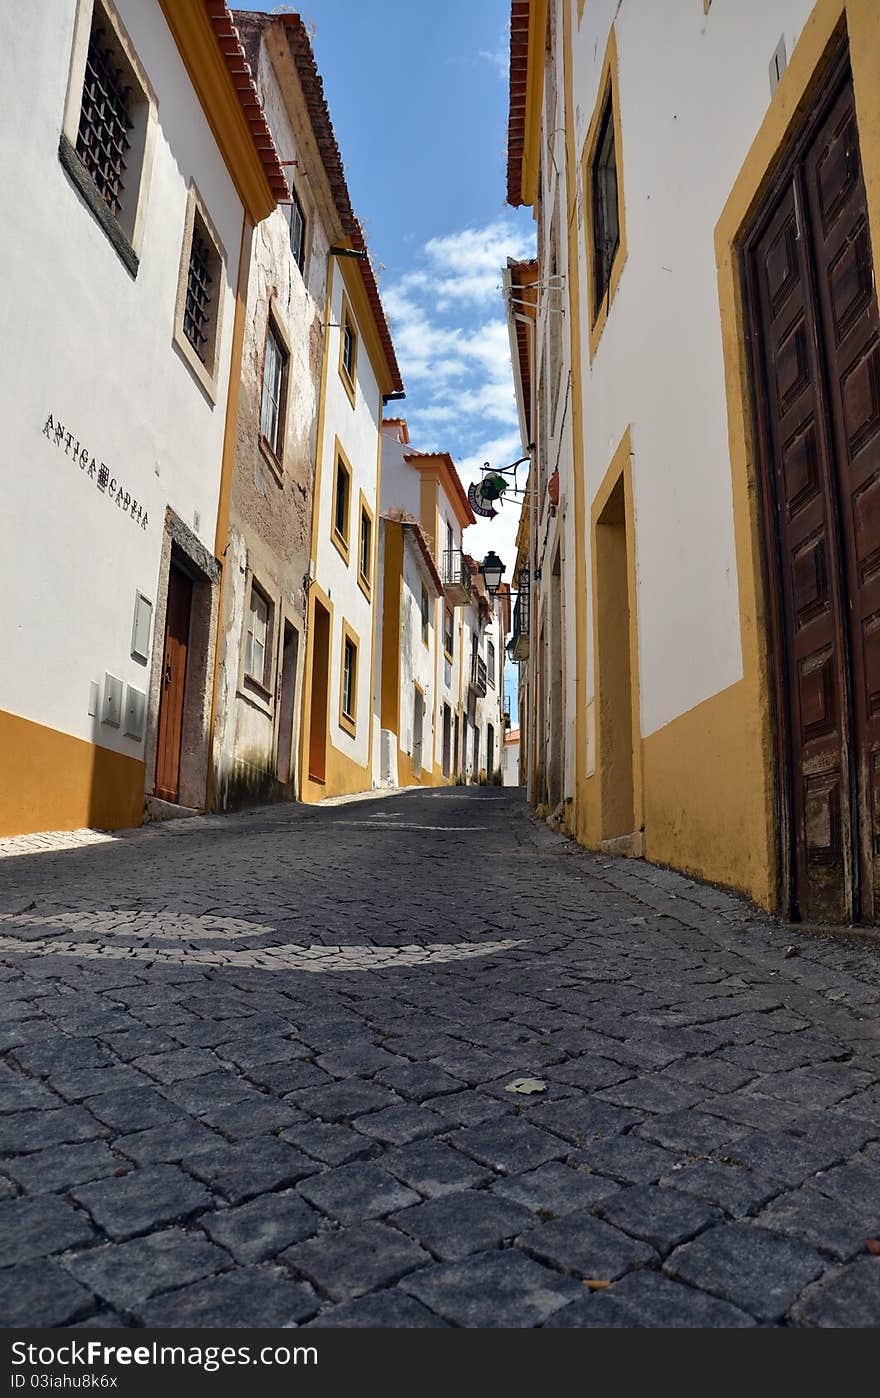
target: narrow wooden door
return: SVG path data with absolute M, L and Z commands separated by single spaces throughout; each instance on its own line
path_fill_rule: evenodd
M 851 79 L 844 59 L 840 61 L 750 242 L 748 268 L 759 368 L 758 398 L 764 432 L 762 456 L 768 519 L 769 579 L 779 703 L 784 864 L 788 864 L 790 911 L 809 920 L 875 920 L 876 794 L 880 743 L 880 335 Z
M 159 797 L 170 802 L 177 802 L 179 794 L 179 776 L 192 596 L 192 581 L 183 573 L 172 565 L 169 576 L 158 727 L 155 792 Z
M 414 717 L 412 763 L 415 776 L 421 775 L 423 744 L 424 712 L 424 702 L 422 691 L 415 686 L 414 697 Z

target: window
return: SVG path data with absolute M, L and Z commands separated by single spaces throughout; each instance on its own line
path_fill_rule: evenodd
M 213 402 L 216 395 L 221 323 L 224 258 L 220 243 L 195 183 L 191 181 L 188 192 L 179 275 L 173 339 L 176 347 L 199 383 Z
M 332 512 L 332 540 L 348 564 L 349 554 L 351 476 L 351 469 L 337 441 L 336 466 Z
M 447 656 L 450 660 L 453 659 L 454 651 L 454 614 L 450 609 L 446 608 L 444 612 L 444 649 Z
M 256 585 L 252 584 L 247 624 L 245 651 L 245 673 L 248 678 L 258 683 L 261 687 L 266 688 L 267 665 L 269 648 L 270 614 L 270 604 Z
M 293 257 L 301 273 L 304 273 L 306 242 L 306 222 L 302 206 L 296 193 L 291 187 L 291 201 L 285 210 L 290 232 L 290 244 Z
M 354 632 L 343 621 L 343 633 L 340 680 L 340 706 L 339 725 L 353 737 L 356 728 L 358 665 L 358 640 Z
M 372 516 L 361 492 L 360 527 L 358 571 L 358 580 L 362 590 L 369 596 L 371 581 L 372 553 Z
M 429 641 L 430 609 L 430 603 L 428 593 L 424 583 L 421 587 L 421 636 L 423 644 L 428 645 Z
M 130 133 L 134 125 L 131 115 L 132 85 L 126 65 L 121 63 L 118 49 L 100 4 L 96 4 L 89 38 L 76 149 L 77 154 L 96 185 L 98 192 L 115 218 L 121 213 L 126 179 L 130 178 L 127 164 L 131 148 Z
M 592 166 L 594 293 L 594 316 L 598 312 L 610 288 L 611 270 L 620 239 L 618 199 L 618 181 L 612 93 L 609 88 L 602 113 Z
M 78 0 L 68 89 L 59 152 L 60 161 L 132 276 L 137 275 L 145 215 L 156 107 L 155 97 L 110 0 Z
M 268 322 L 264 358 L 260 425 L 261 437 L 278 462 L 282 455 L 287 375 L 289 356 L 271 316 Z
M 355 392 L 358 346 L 358 338 L 355 320 L 347 299 L 343 295 L 342 310 L 340 321 L 340 346 L 339 373 L 348 396 L 353 407 L 355 403 Z
M 496 686 L 495 669 L 496 663 L 495 646 L 492 640 L 487 639 L 487 650 L 486 654 L 487 674 L 487 681 L 490 687 L 495 688 Z

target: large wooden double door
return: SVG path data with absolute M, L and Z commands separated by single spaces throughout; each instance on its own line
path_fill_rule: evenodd
M 840 56 L 744 246 L 747 319 L 752 340 L 773 668 L 777 695 L 780 841 L 784 900 L 791 915 L 816 921 L 880 921 L 880 326 L 852 82 L 846 53 Z

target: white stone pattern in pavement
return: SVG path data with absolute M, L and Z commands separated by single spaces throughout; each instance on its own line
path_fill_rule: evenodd
M 312 945 L 309 949 L 293 944 L 277 946 L 235 947 L 228 943 L 274 933 L 273 927 L 239 919 L 168 912 L 154 913 L 135 910 L 78 910 L 47 915 L 24 913 L 0 914 L 0 924 L 21 928 L 43 927 L 91 934 L 91 940 L 75 941 L 60 937 L 43 938 L 0 936 L 0 954 L 58 955 L 74 958 L 119 960 L 130 959 L 174 965 L 230 966 L 268 970 L 315 972 L 367 971 L 448 962 L 499 954 L 525 944 L 525 939 L 389 947 Z M 219 941 L 223 946 L 195 945 Z
M 0 838 L 0 859 L 51 852 L 54 853 L 114 841 L 117 837 L 107 832 L 89 828 L 70 831 L 53 831 Z

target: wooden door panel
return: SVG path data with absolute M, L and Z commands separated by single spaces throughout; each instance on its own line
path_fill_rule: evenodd
M 169 576 L 157 740 L 156 776 L 154 790 L 159 797 L 170 802 L 177 802 L 179 794 L 179 775 L 192 597 L 192 581 L 178 569 L 172 566 Z
M 816 291 L 816 308 L 824 362 L 839 529 L 839 545 L 851 695 L 851 738 L 855 779 L 855 869 L 862 919 L 875 922 L 880 914 L 880 872 L 878 868 L 877 775 L 880 746 L 880 328 L 852 83 L 847 75 L 804 157 L 804 172 Z
M 801 229 L 799 192 L 793 179 L 783 190 L 754 247 L 753 262 L 760 335 L 765 371 L 765 404 L 769 437 L 766 456 L 771 477 L 768 494 L 774 502 L 780 600 L 781 654 L 777 661 L 786 697 L 786 726 L 790 740 L 792 851 L 796 908 L 805 918 L 838 920 L 848 917 L 849 811 L 848 753 L 845 732 L 846 695 L 833 488 L 808 250 Z

